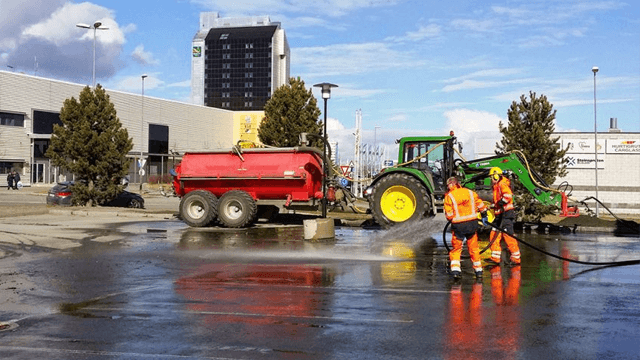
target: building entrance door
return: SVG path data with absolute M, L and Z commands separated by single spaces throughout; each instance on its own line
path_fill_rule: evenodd
M 32 184 L 40 184 L 45 183 L 45 182 L 48 178 L 45 172 L 46 172 L 47 166 L 46 168 L 46 163 L 37 162 L 32 165 L 32 178 L 31 180 Z

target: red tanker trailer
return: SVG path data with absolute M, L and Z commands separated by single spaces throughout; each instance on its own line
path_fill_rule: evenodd
M 312 147 L 278 148 L 255 148 L 243 149 L 237 146 L 229 150 L 185 153 L 180 164 L 172 171 L 174 192 L 181 198 L 179 211 L 182 219 L 189 225 L 195 227 L 206 226 L 216 222 L 228 227 L 243 227 L 249 225 L 255 221 L 259 212 L 267 212 L 274 209 L 315 210 L 321 205 L 322 193 L 322 151 Z

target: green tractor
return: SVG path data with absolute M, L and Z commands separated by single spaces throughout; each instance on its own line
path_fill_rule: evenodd
M 405 137 L 398 140 L 399 148 L 398 165 L 383 169 L 373 180 L 364 192 L 373 218 L 379 225 L 385 228 L 435 215 L 442 210 L 445 195 L 447 191 L 446 180 L 453 175 L 458 176 L 463 186 L 475 190 L 482 199 L 491 201 L 491 184 L 488 173 L 491 167 L 498 167 L 513 180 L 517 179 L 540 202 L 547 205 L 553 205 L 561 209 L 564 216 L 577 216 L 577 207 L 567 207 L 567 197 L 562 191 L 549 188 L 539 176 L 529 169 L 523 156 L 516 152 L 508 154 L 466 161 L 461 158 L 461 146 L 453 135 L 436 137 Z

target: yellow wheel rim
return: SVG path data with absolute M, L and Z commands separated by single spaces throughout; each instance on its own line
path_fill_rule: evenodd
M 406 187 L 397 185 L 389 188 L 382 194 L 380 204 L 381 210 L 385 217 L 390 220 L 396 222 L 402 222 L 406 221 L 412 217 L 416 210 L 416 198 L 413 192 Z

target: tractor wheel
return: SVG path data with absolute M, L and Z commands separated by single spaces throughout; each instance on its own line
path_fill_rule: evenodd
M 195 190 L 185 195 L 180 202 L 179 211 L 180 209 L 180 216 L 184 222 L 193 227 L 202 227 L 210 225 L 217 215 L 217 197 L 210 192 L 205 190 Z
M 372 194 L 370 198 L 370 206 L 374 220 L 382 227 L 387 228 L 402 223 L 421 219 L 431 212 L 431 202 L 425 186 L 418 180 L 410 176 L 403 174 L 391 174 L 379 180 L 374 186 Z
M 218 204 L 218 220 L 223 225 L 230 228 L 238 228 L 250 225 L 256 218 L 257 210 L 257 206 L 253 198 L 247 192 L 239 190 L 232 190 L 223 194 L 220 198 Z

